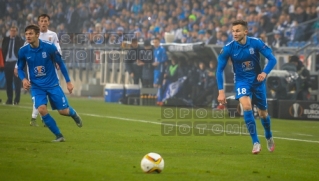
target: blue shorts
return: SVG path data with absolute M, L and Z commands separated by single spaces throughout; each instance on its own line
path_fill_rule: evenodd
M 256 105 L 260 110 L 267 110 L 267 99 L 265 83 L 264 82 L 258 85 L 253 85 L 243 82 L 239 82 L 235 84 L 236 100 L 238 100 L 243 96 L 248 96 L 251 98 L 252 102 L 252 104 Z
M 154 70 L 154 79 L 153 84 L 161 85 L 162 84 L 163 74 L 162 72 L 158 70 Z
M 43 89 L 44 88 L 31 88 L 31 93 L 35 108 L 38 109 L 39 106 L 42 105 L 47 105 L 49 99 L 51 107 L 54 110 L 61 110 L 65 109 L 69 107 L 68 101 L 61 87 L 59 86 L 55 86 L 55 87 Z

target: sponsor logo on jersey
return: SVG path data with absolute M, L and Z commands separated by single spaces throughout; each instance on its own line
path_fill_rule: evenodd
M 248 71 L 254 69 L 254 66 L 252 61 L 246 61 L 242 63 L 243 72 L 244 71 Z
M 36 77 L 46 76 L 44 75 L 46 75 L 46 71 L 44 66 L 37 66 L 35 67 L 34 68 L 34 73 Z

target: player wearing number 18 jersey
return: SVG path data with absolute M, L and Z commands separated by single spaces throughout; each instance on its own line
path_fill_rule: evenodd
M 252 153 L 257 154 L 261 151 L 260 142 L 257 135 L 256 125 L 252 110 L 252 103 L 258 107 L 258 111 L 263 127 L 264 127 L 268 150 L 272 152 L 274 149 L 274 141 L 272 137 L 272 133 L 270 127 L 270 118 L 267 111 L 267 102 L 265 82 L 267 74 L 269 74 L 277 62 L 276 58 L 273 56 L 272 51 L 267 45 L 259 39 L 247 36 L 248 31 L 247 28 L 247 22 L 242 20 L 237 20 L 232 23 L 232 33 L 234 40 L 223 47 L 223 48 L 218 57 L 218 65 L 216 74 L 219 92 L 218 101 L 224 105 L 226 102 L 223 84 L 223 72 L 228 60 L 230 59 L 233 65 L 234 77 L 236 93 L 236 99 L 239 100 L 243 107 L 244 111 L 244 119 L 248 130 L 251 136 L 253 145 Z M 264 68 L 260 66 L 260 53 L 268 59 L 268 63 Z

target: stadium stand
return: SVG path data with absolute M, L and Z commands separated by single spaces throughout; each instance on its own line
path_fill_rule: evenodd
M 272 1 L 258 0 L 251 1 L 245 0 L 238 1 L 232 0 L 206 0 L 202 1 L 196 0 L 109 0 L 73 0 L 59 1 L 57 4 L 52 1 L 42 0 L 27 0 L 23 1 L 13 0 L 1 0 L 0 22 L 1 36 L 7 36 L 9 28 L 13 24 L 19 26 L 22 37 L 24 27 L 29 24 L 36 23 L 36 19 L 39 14 L 45 13 L 49 14 L 52 18 L 51 30 L 56 32 L 60 35 L 64 33 L 99 33 L 116 32 L 119 28 L 128 33 L 140 33 L 141 39 L 149 39 L 153 37 L 159 36 L 163 37 L 165 32 L 169 32 L 174 34 L 174 42 L 180 42 L 184 39 L 189 43 L 205 41 L 204 31 L 211 30 L 216 36 L 227 33 L 228 37 L 226 43 L 231 40 L 230 22 L 235 19 L 242 18 L 248 21 L 251 35 L 258 36 L 263 33 L 267 33 L 271 45 L 273 30 L 280 31 L 285 38 L 293 43 L 288 45 L 296 46 L 295 41 L 301 42 L 308 41 L 318 28 L 319 4 L 317 0 L 270 0 Z M 217 40 L 221 38 L 217 36 Z
M 24 26 L 31 24 L 37 24 L 37 16 L 43 13 L 48 13 L 51 17 L 50 30 L 57 32 L 60 42 L 63 42 L 64 35 L 70 35 L 69 41 L 73 41 L 77 35 L 85 35 L 81 44 L 85 45 L 87 39 L 96 46 L 108 44 L 113 41 L 126 42 L 114 35 L 131 34 L 137 38 L 141 45 L 144 41 L 159 37 L 161 43 L 165 43 L 165 34 L 174 43 L 197 43 L 201 42 L 212 45 L 224 45 L 232 40 L 231 29 L 231 22 L 236 19 L 243 19 L 249 22 L 249 35 L 261 38 L 270 46 L 276 44 L 275 35 L 279 34 L 286 43 L 280 46 L 295 47 L 302 47 L 310 43 L 318 46 L 319 18 L 319 1 L 315 0 L 71 0 L 59 1 L 37 0 L 0 0 L 0 46 L 3 37 L 8 36 L 9 30 L 12 25 L 19 26 L 20 36 L 24 39 Z M 97 67 L 87 67 L 78 60 L 71 62 L 66 61 L 68 68 L 77 68 L 93 70 Z M 101 70 L 105 69 L 118 73 L 122 65 L 113 66 L 100 67 Z M 121 78 L 110 75 L 106 78 L 113 81 L 104 80 L 101 76 L 101 82 L 111 82 Z M 74 71 L 76 82 L 82 78 L 82 74 Z M 89 61 L 99 62 L 104 60 L 94 59 Z M 96 41 L 95 37 L 102 37 Z M 94 52 L 100 54 L 100 50 Z M 97 73 L 93 71 L 89 75 Z M 110 74 L 106 70 L 105 74 Z

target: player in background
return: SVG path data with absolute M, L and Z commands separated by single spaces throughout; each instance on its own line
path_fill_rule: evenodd
M 223 72 L 229 58 L 232 61 L 234 73 L 234 79 L 236 95 L 236 99 L 242 104 L 244 111 L 244 119 L 248 130 L 252 139 L 253 146 L 252 153 L 257 155 L 261 150 L 261 146 L 258 138 L 255 120 L 252 109 L 252 104 L 254 104 L 258 107 L 258 111 L 265 133 L 265 137 L 267 141 L 267 147 L 270 152 L 274 151 L 275 144 L 272 136 L 270 116 L 268 115 L 267 108 L 267 102 L 265 81 L 267 76 L 273 68 L 277 61 L 273 54 L 271 49 L 262 41 L 259 39 L 247 36 L 248 31 L 247 26 L 247 22 L 242 20 L 235 20 L 232 24 L 232 34 L 234 40 L 223 47 L 218 57 L 218 63 L 216 75 L 217 79 L 219 92 L 218 99 L 219 103 L 226 104 L 226 99 L 223 84 Z M 263 70 L 260 65 L 260 53 L 268 59 L 268 63 Z
M 61 115 L 72 117 L 78 127 L 82 127 L 82 121 L 76 112 L 68 103 L 68 101 L 61 87 L 60 86 L 55 64 L 58 64 L 67 84 L 67 88 L 70 94 L 74 87 L 70 80 L 66 67 L 56 46 L 49 42 L 39 40 L 40 30 L 38 26 L 34 25 L 30 25 L 25 28 L 25 36 L 28 44 L 20 48 L 18 55 L 18 74 L 20 79 L 22 80 L 23 88 L 30 89 L 31 95 L 34 99 L 35 108 L 38 109 L 45 124 L 56 137 L 56 139 L 52 142 L 61 142 L 65 141 L 64 137 L 57 126 L 55 121 L 48 112 L 47 107 L 48 99 L 53 110 L 57 109 Z M 29 70 L 28 69 L 29 76 L 29 80 L 27 79 L 23 70 L 26 64 L 28 64 Z
M 50 24 L 50 16 L 46 14 L 40 14 L 42 15 L 38 16 L 38 25 L 40 28 L 40 34 L 39 39 L 53 43 L 57 48 L 60 53 L 61 55 L 62 53 L 61 48 L 59 44 L 59 40 L 57 34 L 54 32 L 49 30 L 48 28 Z M 34 101 L 33 102 L 33 109 L 31 117 L 30 126 L 38 126 L 36 119 L 39 113 L 39 111 L 35 108 L 34 103 Z M 17 67 L 16 65 L 15 74 L 17 77 Z M 59 67 L 57 63 L 56 66 L 56 67 L 58 71 Z M 33 96 L 32 99 L 33 101 L 34 99 L 34 97 Z M 45 127 L 45 124 L 44 125 Z
M 154 38 L 153 43 L 154 48 L 153 52 L 154 57 L 154 61 L 152 64 L 154 68 L 154 80 L 153 82 L 154 88 L 158 88 L 157 99 L 157 104 L 161 106 L 163 104 L 162 99 L 162 89 L 161 87 L 163 79 L 164 71 L 164 64 L 167 60 L 168 59 L 165 48 L 161 46 L 160 45 L 160 39 L 158 38 Z

